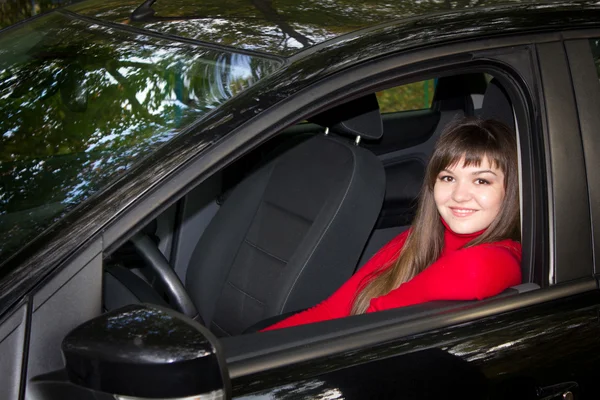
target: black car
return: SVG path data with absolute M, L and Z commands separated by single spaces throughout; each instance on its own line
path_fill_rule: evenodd
M 564 399 L 600 397 L 600 294 L 595 260 L 600 252 L 600 176 L 595 166 L 600 165 L 600 4 L 592 2 L 401 1 L 396 4 L 373 1 L 165 0 L 89 0 L 50 12 L 0 31 L 0 389 L 2 399 L 130 399 L 134 398 L 239 399 L 490 398 Z M 441 301 L 262 333 L 261 328 L 322 301 L 354 273 L 381 246 L 410 225 L 428 157 L 444 125 L 464 115 L 499 119 L 516 130 L 519 144 L 523 283 L 493 298 L 475 302 Z

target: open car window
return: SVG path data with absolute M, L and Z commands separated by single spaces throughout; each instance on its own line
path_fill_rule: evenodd
M 382 115 L 383 114 L 406 111 L 413 111 L 417 110 L 428 109 L 432 107 L 437 79 L 430 79 L 422 81 L 407 84 L 380 91 L 376 93 Z

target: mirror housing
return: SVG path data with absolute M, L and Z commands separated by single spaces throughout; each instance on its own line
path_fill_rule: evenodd
M 219 343 L 209 330 L 193 320 L 171 309 L 149 304 L 135 304 L 124 307 L 102 315 L 79 326 L 69 333 L 62 342 L 62 349 L 69 381 L 76 385 L 97 391 L 125 396 L 148 398 L 176 398 L 195 396 L 204 394 L 225 399 L 231 398 L 231 386 Z

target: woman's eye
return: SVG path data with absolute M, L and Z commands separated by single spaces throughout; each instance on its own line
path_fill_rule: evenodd
M 441 181 L 448 182 L 452 182 L 453 180 L 454 179 L 450 176 L 442 176 L 439 178 Z
M 478 179 L 474 182 L 476 182 L 476 184 L 482 184 L 486 185 L 490 183 L 489 181 L 482 179 Z

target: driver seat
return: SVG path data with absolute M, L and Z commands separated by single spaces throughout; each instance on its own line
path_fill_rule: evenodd
M 268 163 L 235 187 L 202 236 L 193 253 L 187 272 L 185 287 L 205 323 L 218 336 L 239 335 L 248 327 L 266 318 L 310 307 L 325 299 L 352 275 L 382 206 L 385 188 L 384 167 L 374 154 L 349 140 L 329 134 L 312 137 Z M 341 114 L 332 109 L 318 124 L 326 124 L 336 133 L 369 139 L 379 139 L 383 132 L 377 100 L 374 95 L 346 103 Z

